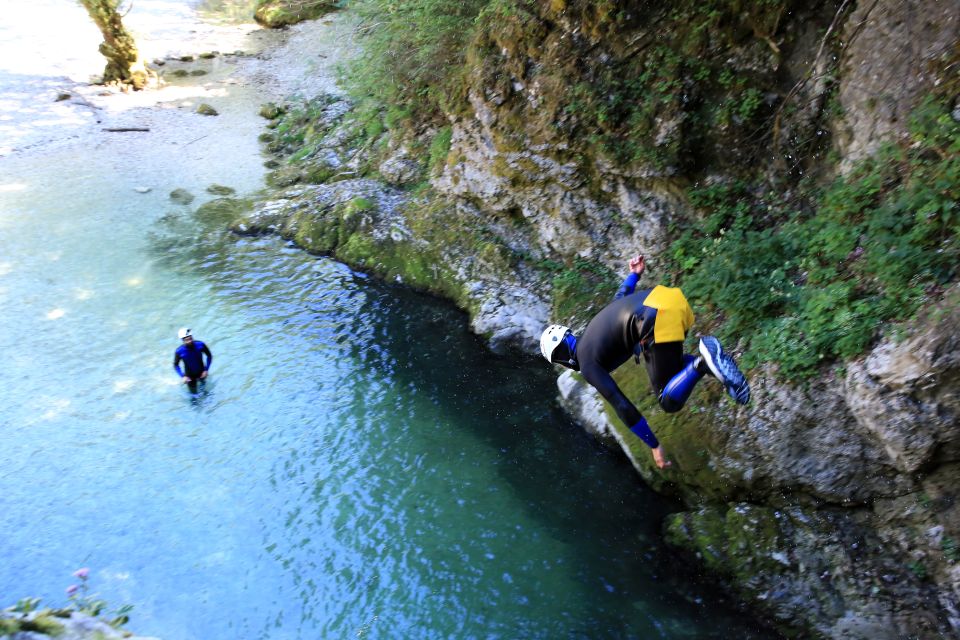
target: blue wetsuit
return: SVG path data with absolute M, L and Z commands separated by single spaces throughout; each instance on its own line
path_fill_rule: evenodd
M 175 352 L 175 357 L 173 365 L 176 372 L 181 378 L 186 376 L 196 380 L 204 371 L 208 371 L 212 362 L 212 354 L 208 347 L 201 341 L 194 340 L 190 345 L 184 344 L 178 347 Z M 182 360 L 185 372 L 179 367 Z M 205 364 L 203 357 L 204 353 L 207 356 Z

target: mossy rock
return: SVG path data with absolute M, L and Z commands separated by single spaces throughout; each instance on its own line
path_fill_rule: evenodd
M 267 184 L 272 187 L 281 188 L 296 184 L 302 180 L 303 176 L 299 167 L 295 166 L 284 166 L 268 173 L 265 179 Z
M 0 637 L 6 637 L 21 633 L 37 634 L 52 637 L 57 637 L 64 634 L 65 626 L 56 620 L 52 612 L 48 610 L 41 610 L 31 617 L 9 617 L 0 618 Z
M 185 77 L 189 76 L 189 71 L 182 69 L 177 69 L 170 72 L 170 75 L 176 77 Z
M 252 210 L 252 202 L 245 199 L 224 197 L 212 200 L 202 205 L 196 210 L 195 215 L 204 225 L 224 226 L 230 224 L 239 219 L 245 214 Z
M 783 541 L 788 538 L 781 528 L 781 522 L 786 516 L 772 508 L 745 504 L 726 506 L 709 506 L 696 511 L 673 514 L 666 519 L 664 525 L 665 540 L 670 544 L 698 553 L 707 567 L 712 570 L 735 578 L 737 584 L 749 584 L 751 579 L 758 574 L 777 575 L 783 570 Z
M 655 467 L 648 447 L 623 424 L 609 404 L 604 405 L 611 423 L 622 437 L 631 455 L 640 466 L 640 473 L 654 489 L 667 493 L 682 493 L 689 502 L 695 503 L 707 500 L 723 501 L 736 499 L 742 491 L 738 479 L 726 477 L 719 473 L 713 461 L 716 452 L 724 450 L 726 431 L 715 424 L 721 417 L 713 406 L 723 394 L 723 389 L 710 378 L 701 381 L 687 405 L 679 413 L 667 414 L 660 408 L 643 363 L 637 365 L 631 360 L 615 371 L 613 377 L 623 392 L 645 416 L 673 465 L 661 471 Z
M 283 115 L 286 111 L 284 107 L 271 102 L 261 106 L 259 113 L 260 116 L 268 120 L 273 120 Z
M 208 186 L 206 190 L 207 192 L 215 195 L 224 196 L 232 196 L 237 192 L 231 187 L 217 184 L 213 184 Z
M 219 115 L 218 111 L 207 103 L 202 103 L 197 107 L 196 112 L 199 114 L 207 116 L 215 116 Z
M 336 0 L 261 0 L 254 14 L 255 20 L 262 25 L 271 28 L 277 28 L 291 25 L 306 20 L 316 19 L 336 9 L 337 5 Z
M 175 204 L 188 205 L 195 199 L 194 195 L 185 189 L 179 188 L 172 191 L 169 195 L 170 198 Z

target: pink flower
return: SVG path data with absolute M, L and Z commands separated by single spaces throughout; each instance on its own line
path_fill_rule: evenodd
M 72 596 L 77 593 L 77 591 L 81 588 L 77 585 L 70 585 L 66 590 L 66 592 L 68 596 Z
M 83 580 L 87 579 L 89 575 L 89 568 L 81 568 L 74 572 L 72 575 Z

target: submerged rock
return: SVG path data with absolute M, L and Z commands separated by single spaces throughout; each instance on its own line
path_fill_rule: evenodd
M 185 205 L 189 205 L 195 198 L 193 194 L 186 190 L 181 188 L 179 188 L 172 191 L 169 196 L 172 201 L 178 204 Z
M 235 189 L 227 186 L 217 184 L 213 184 L 207 187 L 207 192 L 216 195 L 224 196 L 228 196 L 232 195 L 236 193 Z

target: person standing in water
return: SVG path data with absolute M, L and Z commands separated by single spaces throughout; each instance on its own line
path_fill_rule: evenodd
M 615 299 L 595 316 L 578 339 L 565 325 L 550 325 L 542 334 L 540 344 L 542 355 L 550 362 L 578 371 L 613 407 L 624 424 L 651 449 L 655 464 L 662 469 L 671 465 L 644 417 L 618 387 L 610 373 L 634 356 L 638 364 L 642 357 L 659 404 L 668 413 L 679 411 L 689 397 L 694 387 L 704 375 L 712 375 L 722 383 L 737 404 L 747 404 L 751 398 L 749 384 L 731 357 L 725 353 L 716 337 L 706 336 L 699 340 L 699 355 L 684 355 L 683 342 L 694 321 L 694 315 L 681 289 L 662 286 L 636 291 L 636 286 L 645 268 L 644 256 L 638 255 L 629 261 L 629 273 L 617 293 Z
M 191 392 L 196 392 L 198 380 L 206 380 L 213 357 L 210 349 L 201 341 L 193 339 L 192 333 L 189 328 L 182 328 L 177 332 L 182 344 L 175 350 L 174 369 L 183 382 L 188 385 Z M 204 363 L 203 355 L 207 355 Z M 182 361 L 183 369 L 179 366 Z

